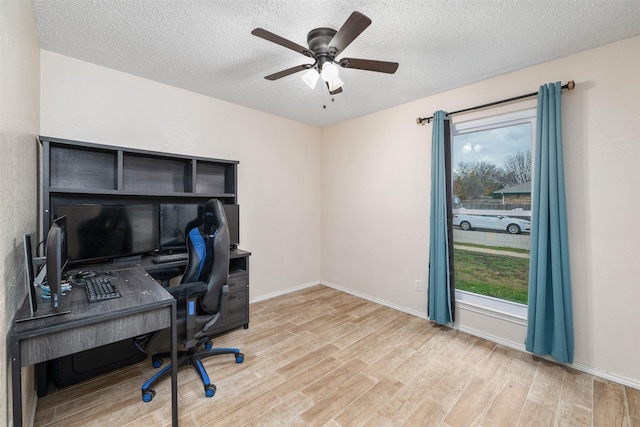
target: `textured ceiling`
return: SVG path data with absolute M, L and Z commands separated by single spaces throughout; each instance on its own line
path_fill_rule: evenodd
M 554 1 L 494 0 L 368 0 L 364 1 L 214 0 L 34 0 L 41 48 L 223 100 L 317 126 L 325 126 L 436 94 L 444 91 L 640 34 L 640 0 L 621 1 L 558 0 Z M 301 54 L 251 35 L 251 29 L 261 27 L 303 46 L 308 32 L 318 26 L 339 29 L 354 9 L 370 17 L 373 23 L 338 56 L 399 62 L 398 71 L 392 75 L 352 69 L 340 69 L 344 92 L 332 98 L 320 83 L 314 91 L 307 87 L 297 73 L 272 82 L 263 77 L 294 66 L 313 62 Z

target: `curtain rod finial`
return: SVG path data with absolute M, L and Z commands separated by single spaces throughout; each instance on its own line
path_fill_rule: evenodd
M 575 87 L 575 83 L 572 79 L 571 81 L 568 81 L 567 86 L 568 90 L 573 90 Z

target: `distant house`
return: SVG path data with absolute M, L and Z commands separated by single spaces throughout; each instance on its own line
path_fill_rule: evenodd
M 492 194 L 501 195 L 502 197 L 503 204 L 531 204 L 531 182 L 526 183 L 520 184 L 513 186 L 494 191 Z

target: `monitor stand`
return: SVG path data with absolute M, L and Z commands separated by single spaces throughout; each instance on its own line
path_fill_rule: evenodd
M 72 313 L 71 310 L 67 309 L 65 306 L 64 298 L 60 298 L 58 304 L 58 308 L 53 308 L 48 300 L 43 299 L 41 296 L 41 291 L 39 287 L 35 289 L 37 301 L 41 301 L 42 303 L 37 305 L 35 311 L 31 306 L 29 294 L 27 297 L 21 307 L 16 314 L 15 322 L 17 323 L 27 321 L 50 317 Z

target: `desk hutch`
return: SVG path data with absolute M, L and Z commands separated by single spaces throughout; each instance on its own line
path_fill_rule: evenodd
M 45 236 L 54 218 L 56 205 L 83 204 L 157 204 L 164 203 L 181 204 L 205 204 L 208 199 L 215 198 L 226 204 L 238 204 L 237 175 L 238 161 L 171 154 L 40 136 L 42 151 L 42 176 L 41 185 L 42 203 L 40 215 L 42 232 Z M 124 348 L 121 342 L 119 348 L 114 347 L 113 353 L 124 354 L 118 361 L 92 361 L 97 353 L 108 354 L 101 349 L 77 354 L 58 359 L 56 369 L 63 386 L 145 358 L 137 350 Z M 230 267 L 229 324 L 217 331 L 221 333 L 240 326 L 249 327 L 249 251 L 235 250 L 230 253 Z M 146 256 L 142 258 L 110 263 L 102 268 L 113 271 L 137 266 L 143 268 L 153 276 L 155 271 L 184 266 L 186 261 L 154 265 Z M 74 366 L 83 366 L 83 372 L 78 376 Z M 100 266 L 89 266 L 82 269 L 100 270 Z M 39 395 L 47 394 L 40 384 L 38 390 Z M 38 369 L 40 379 L 43 374 L 43 366 Z

